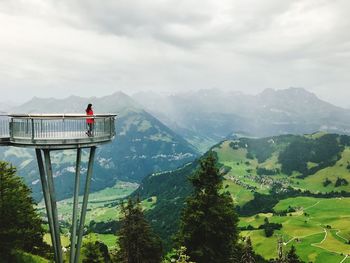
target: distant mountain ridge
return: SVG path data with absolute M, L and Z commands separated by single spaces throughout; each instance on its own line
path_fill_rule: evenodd
M 95 113 L 117 113 L 116 126 L 116 138 L 110 143 L 99 147 L 97 153 L 92 186 L 92 191 L 102 189 L 108 186 L 112 186 L 119 180 L 138 182 L 145 176 L 153 172 L 165 170 L 171 170 L 194 159 L 197 155 L 196 150 L 186 141 L 144 110 L 141 106 L 124 93 L 117 92 L 109 96 L 85 98 L 73 96 L 64 99 L 44 98 L 35 98 L 17 107 L 12 108 L 10 112 L 19 113 L 84 113 L 88 103 L 92 103 Z M 35 198 L 40 198 L 41 187 L 38 178 L 37 165 L 34 156 L 34 151 L 30 149 L 10 148 L 0 149 L 0 159 L 10 161 L 15 165 L 28 184 L 32 186 Z M 62 199 L 70 196 L 72 192 L 75 154 L 72 150 L 59 153 L 53 153 L 53 162 L 59 198 Z
M 303 134 L 321 131 L 345 134 L 350 134 L 350 110 L 335 106 L 319 99 L 316 95 L 301 88 L 290 88 L 282 90 L 267 89 L 256 95 L 247 95 L 240 92 L 228 92 L 215 89 L 198 91 L 166 96 L 161 96 L 153 93 L 148 95 L 144 93 L 134 95 L 133 98 L 164 123 L 182 136 L 203 151 L 215 143 L 224 139 L 230 133 L 242 133 L 257 137 L 263 137 L 284 134 Z
M 127 95 L 122 92 L 116 92 L 110 95 L 101 97 L 93 97 L 87 98 L 76 96 L 70 96 L 66 98 L 61 99 L 51 98 L 45 98 L 33 97 L 32 99 L 25 103 L 16 107 L 12 107 L 10 110 L 15 113 L 43 113 L 41 112 L 50 113 L 81 113 L 85 114 L 85 109 L 88 103 L 92 103 L 96 113 L 124 113 L 125 110 L 129 111 L 132 110 L 139 111 L 143 110 L 141 105 L 140 105 Z

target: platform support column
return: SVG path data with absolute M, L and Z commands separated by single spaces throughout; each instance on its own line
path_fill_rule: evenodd
M 57 204 L 56 199 L 55 189 L 54 185 L 53 174 L 50 155 L 50 150 L 46 149 L 43 150 L 44 154 L 46 171 L 47 177 L 48 187 L 50 195 L 51 206 L 53 219 L 53 227 L 55 232 L 55 238 L 54 236 L 57 252 L 57 259 L 59 263 L 63 263 L 62 253 L 62 249 L 60 236 L 60 232 L 58 220 Z
M 39 170 L 42 187 L 43 193 L 46 209 L 51 237 L 52 243 L 54 250 L 55 258 L 55 262 L 59 263 L 63 263 L 62 250 L 60 236 L 56 198 L 54 185 L 52 168 L 50 154 L 50 149 L 42 149 L 44 156 L 44 162 L 42 156 L 41 149 L 36 149 L 36 153 Z
M 52 168 L 50 154 L 50 149 L 36 149 L 36 154 L 38 163 L 41 182 L 48 220 L 52 243 L 54 249 L 55 261 L 57 263 L 63 263 L 63 259 L 58 217 L 57 206 Z M 86 176 L 83 200 L 80 217 L 78 217 L 79 209 L 79 189 L 80 181 L 81 159 L 81 148 L 77 148 L 77 153 L 74 190 L 73 203 L 73 210 L 72 221 L 71 238 L 70 263 L 78 263 L 79 259 L 82 241 L 89 194 L 91 179 L 92 179 L 94 158 L 95 156 L 96 146 L 92 146 L 90 150 L 87 174 Z M 44 160 L 43 162 L 42 151 L 44 156 Z
M 55 236 L 56 236 L 55 230 L 53 226 L 54 226 L 53 219 L 51 203 L 51 198 L 48 187 L 43 160 L 41 151 L 40 149 L 36 149 L 36 154 L 39 170 L 42 187 L 45 204 L 47 216 L 48 220 L 52 243 L 54 250 L 55 262 L 59 262 L 58 255 L 56 240 Z
M 74 194 L 73 201 L 73 211 L 72 222 L 71 239 L 70 258 L 70 262 L 74 262 L 76 249 L 77 229 L 78 221 L 77 217 L 78 209 L 79 194 L 80 174 L 81 153 L 81 148 L 78 148 L 77 151 L 76 168 L 75 173 L 76 171 L 75 178 Z
M 82 207 L 81 210 L 80 223 L 78 231 L 77 244 L 76 248 L 75 261 L 73 262 L 78 263 L 79 261 L 80 252 L 84 228 L 85 220 L 87 208 L 88 198 L 89 194 L 90 186 L 93 170 L 94 159 L 96 148 L 95 146 L 90 148 L 90 152 L 88 166 L 87 174 L 85 184 L 84 194 Z

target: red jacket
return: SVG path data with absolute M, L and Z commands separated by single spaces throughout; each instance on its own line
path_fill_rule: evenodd
M 86 121 L 86 123 L 90 124 L 94 123 L 94 119 L 90 118 L 87 118 Z M 88 112 L 87 110 L 87 115 L 94 115 L 93 110 L 89 110 Z

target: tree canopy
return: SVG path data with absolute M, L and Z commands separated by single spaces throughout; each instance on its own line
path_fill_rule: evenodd
M 31 191 L 16 173 L 16 169 L 5 162 L 0 161 L 0 245 L 0 257 L 7 258 L 9 257 L 12 251 L 17 249 L 36 254 L 40 254 L 47 246 L 43 241 L 44 230 L 42 227 L 42 221 L 35 208 L 35 203 L 31 195 Z
M 82 259 L 82 263 L 102 263 L 106 262 L 106 261 L 100 249 L 100 243 L 97 241 L 93 241 L 91 238 L 91 236 L 89 236 L 88 240 L 85 244 L 84 242 L 82 253 L 83 251 L 84 258 Z M 108 250 L 107 253 L 108 255 Z
M 286 262 L 289 263 L 301 263 L 304 261 L 300 260 L 300 259 L 296 253 L 296 250 L 294 246 L 293 245 L 287 254 L 286 257 Z
M 145 218 L 139 200 L 134 201 L 130 198 L 125 206 L 125 204 L 121 204 L 122 216 L 121 227 L 117 234 L 119 237 L 119 249 L 116 256 L 117 262 L 124 263 L 159 263 L 162 259 L 162 248 L 160 239 L 153 231 L 150 225 Z
M 182 214 L 179 233 L 177 238 L 180 246 L 186 247 L 191 260 L 197 263 L 212 262 L 232 262 L 236 255 L 235 250 L 237 245 L 238 233 L 237 227 L 238 219 L 231 196 L 227 193 L 222 193 L 222 183 L 223 179 L 219 172 L 216 163 L 216 159 L 213 153 L 210 153 L 200 161 L 200 167 L 190 179 L 194 189 L 192 194 L 188 198 Z

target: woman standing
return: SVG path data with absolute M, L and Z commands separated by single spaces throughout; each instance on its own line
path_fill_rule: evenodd
M 94 119 L 92 118 L 88 118 L 86 119 L 87 127 L 88 129 L 86 133 L 89 137 L 92 136 L 93 136 L 93 131 Z M 92 108 L 92 104 L 91 103 L 89 104 L 88 105 L 86 109 L 86 114 L 88 115 L 92 115 L 90 116 L 94 115 Z

